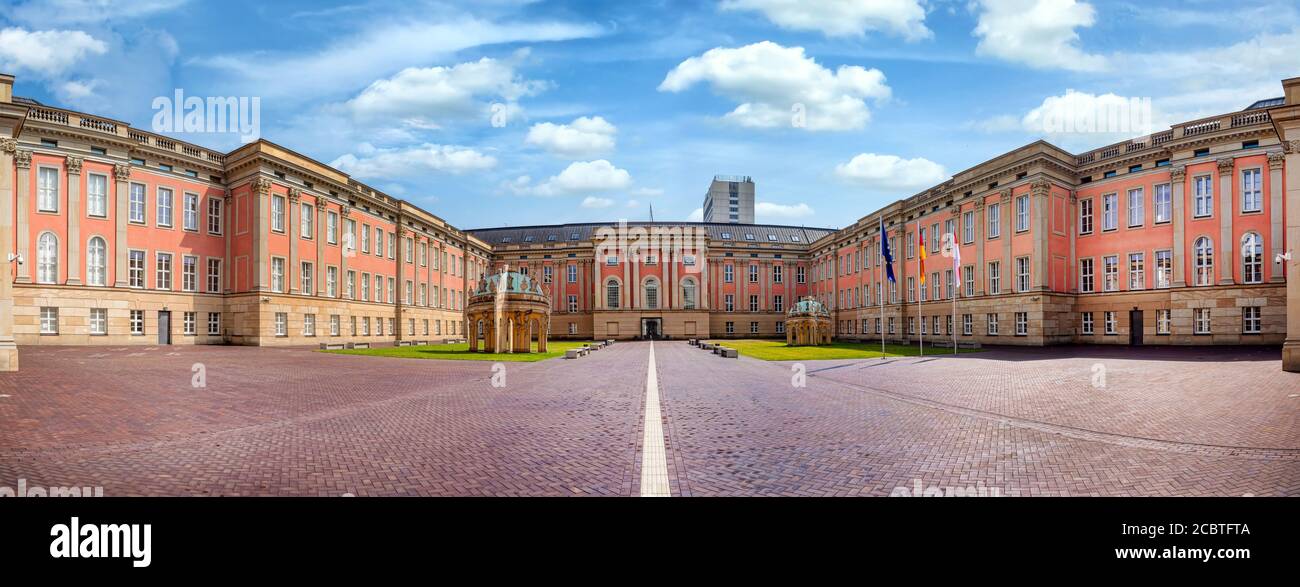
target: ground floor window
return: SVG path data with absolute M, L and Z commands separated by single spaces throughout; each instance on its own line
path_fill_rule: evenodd
M 568 333 L 571 335 L 575 335 L 577 332 L 577 324 L 571 321 L 568 325 Z
M 103 335 L 107 334 L 107 310 L 102 308 L 95 308 L 90 310 L 90 318 L 89 322 L 90 334 L 95 335 Z
M 361 329 L 360 334 L 363 336 L 370 336 L 370 321 L 369 317 L 361 317 Z
M 881 318 L 874 318 L 874 330 L 877 335 L 881 334 Z
M 909 317 L 907 324 L 907 335 L 914 335 L 916 332 L 916 319 L 913 317 Z
M 961 333 L 966 336 L 969 336 L 975 333 L 975 322 L 974 317 L 969 314 L 961 314 Z
M 1210 309 L 1206 308 L 1196 308 L 1194 311 L 1194 334 L 1211 334 L 1211 322 Z
M 58 335 L 58 309 L 54 307 L 40 307 L 40 334 L 47 335 Z
M 331 315 L 329 323 L 329 332 L 330 336 L 339 336 L 341 327 L 341 317 L 338 315 Z
M 413 336 L 416 334 L 416 326 L 414 317 L 413 318 L 408 319 L 408 335 Z
M 303 319 L 303 325 L 302 334 L 305 336 L 315 336 L 315 314 L 304 314 Z
M 1253 307 L 1243 307 L 1243 334 L 1259 334 L 1261 331 L 1261 308 L 1257 306 Z
M 1171 333 L 1171 310 L 1167 309 L 1158 309 L 1156 312 L 1156 333 L 1166 335 Z
M 384 332 L 384 326 L 382 318 L 375 318 L 375 336 L 383 336 Z
M 1094 322 L 1093 313 L 1089 312 L 1085 312 L 1081 314 L 1081 334 L 1086 335 L 1094 335 Z
M 396 336 L 396 327 L 395 318 L 390 317 L 386 320 L 388 320 L 388 332 L 392 335 Z
M 287 314 L 283 312 L 276 312 L 274 318 L 275 332 L 275 336 L 287 336 Z
M 208 334 L 213 336 L 220 335 L 221 329 L 221 313 L 215 312 L 210 312 L 208 315 Z
M 1023 312 L 1017 312 L 1014 317 L 1015 321 L 1015 332 L 1016 336 L 1027 336 L 1027 313 Z
M 986 323 L 986 333 L 990 336 L 998 336 L 998 314 L 992 313 L 987 314 Z
M 430 328 L 428 319 L 424 319 L 422 325 L 422 331 L 424 336 L 428 336 Z
M 725 323 L 725 333 L 729 334 L 733 334 L 735 331 L 735 327 L 734 322 L 729 321 Z
M 129 320 L 130 322 L 130 330 L 132 335 L 144 335 L 144 312 L 141 310 L 130 310 Z
M 183 313 L 183 335 L 195 335 L 197 332 L 197 312 L 187 312 L 189 311 Z
M 750 322 L 750 330 L 749 330 L 751 334 L 757 334 L 759 331 L 759 322 Z
M 896 332 L 896 325 L 895 318 L 891 317 L 888 320 L 888 333 L 893 336 Z
M 785 326 L 784 322 L 777 322 L 776 325 L 776 333 L 780 334 L 784 334 L 785 332 Z
M 1104 314 L 1104 326 L 1106 335 L 1113 335 L 1117 334 L 1117 324 L 1115 311 L 1106 311 Z

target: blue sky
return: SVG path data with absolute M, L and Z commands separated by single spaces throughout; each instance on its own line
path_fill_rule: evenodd
M 327 163 L 466 227 L 646 218 L 652 203 L 658 220 L 685 220 L 696 214 L 714 174 L 750 174 L 757 183 L 759 222 L 841 227 L 889 201 L 912 195 L 986 159 L 1041 137 L 1077 153 L 1145 132 L 1056 132 L 1043 123 L 1096 107 L 1149 99 L 1151 128 L 1242 108 L 1255 100 L 1281 95 L 1280 79 L 1300 75 L 1300 10 L 1292 0 L 1203 1 L 953 0 L 763 0 L 595 2 L 483 0 L 459 3 L 406 1 L 281 2 L 173 0 L 0 2 L 0 71 L 18 75 L 17 94 L 151 128 L 154 98 L 182 89 L 187 96 L 247 96 L 261 99 L 261 136 Z M 223 151 L 240 145 L 237 133 L 175 134 Z

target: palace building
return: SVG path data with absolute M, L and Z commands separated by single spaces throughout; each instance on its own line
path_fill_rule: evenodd
M 537 280 L 549 298 L 551 338 L 716 337 L 784 337 L 787 310 L 809 297 L 828 311 L 836 338 L 843 340 L 944 341 L 1029 345 L 1080 343 L 1164 345 L 1283 344 L 1283 368 L 1300 371 L 1300 143 L 1300 78 L 1282 81 L 1284 97 L 1076 155 L 1040 140 L 958 173 L 942 184 L 888 205 L 838 229 L 718 222 L 659 222 L 572 224 L 465 230 L 319 162 L 262 139 L 225 154 L 131 127 L 124 122 L 57 108 L 13 96 L 13 76 L 0 76 L 0 258 L 10 259 L 10 279 L 0 279 L 0 371 L 17 368 L 16 344 L 220 344 L 275 345 L 468 338 L 464 309 L 481 275 L 507 270 Z M 883 279 L 881 227 L 894 257 L 895 284 Z M 927 251 L 923 284 L 919 246 Z

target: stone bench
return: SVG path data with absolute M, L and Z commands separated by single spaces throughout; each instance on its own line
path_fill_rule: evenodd
M 727 348 L 723 348 L 721 354 L 722 358 L 738 358 L 739 354 L 737 349 Z
M 320 350 L 342 350 L 348 348 L 348 345 L 344 343 L 320 343 L 319 346 Z
M 349 342 L 351 343 L 346 343 L 345 348 L 348 349 L 370 349 L 370 343 L 366 342 Z
M 699 340 L 695 339 L 688 339 L 688 344 L 692 346 L 697 346 Z
M 418 346 L 427 346 L 430 342 L 426 340 L 420 340 L 418 341 L 412 341 L 413 345 Z
M 980 343 L 963 341 L 958 343 L 958 349 L 980 349 L 981 347 Z M 932 343 L 927 343 L 931 346 L 943 348 L 952 348 L 953 345 L 951 341 L 935 341 Z
M 569 349 L 565 351 L 565 359 L 577 359 L 580 355 L 580 351 L 576 349 Z
M 412 345 L 415 344 L 411 341 L 407 341 L 403 340 L 401 341 L 397 341 L 395 345 L 395 346 L 400 347 L 414 346 Z
M 606 344 L 612 345 L 615 342 L 614 339 L 607 339 L 605 340 Z

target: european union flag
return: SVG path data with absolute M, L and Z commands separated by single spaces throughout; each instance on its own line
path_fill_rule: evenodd
M 892 268 L 893 258 L 889 246 L 889 241 L 886 234 L 885 229 L 882 222 L 881 229 L 881 233 L 882 255 L 886 263 L 885 267 L 888 280 L 892 283 L 896 283 L 895 275 Z

